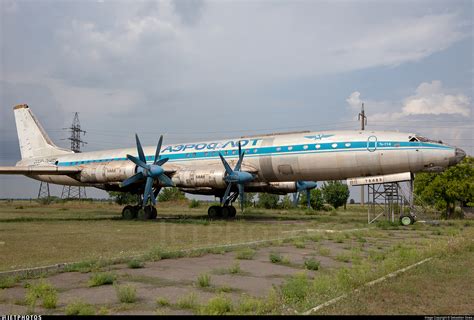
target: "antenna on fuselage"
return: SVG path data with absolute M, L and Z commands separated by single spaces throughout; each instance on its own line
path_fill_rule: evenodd
M 367 116 L 365 115 L 364 104 L 362 102 L 361 111 L 358 115 L 358 120 L 362 121 L 361 122 L 361 130 L 365 130 L 365 125 L 367 125 Z M 360 202 L 363 207 L 364 204 L 364 191 L 365 186 L 363 185 L 361 185 L 361 200 Z

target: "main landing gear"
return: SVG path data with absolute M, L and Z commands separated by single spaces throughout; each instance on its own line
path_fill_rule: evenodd
M 123 208 L 122 213 L 122 218 L 125 220 L 137 219 L 142 220 L 156 219 L 157 215 L 157 211 L 155 207 L 150 205 L 145 206 L 143 209 L 141 205 L 133 206 L 128 205 Z
M 225 218 L 223 219 L 231 218 L 235 217 L 237 212 L 235 207 L 231 206 L 222 206 L 224 207 L 218 206 L 211 206 L 208 210 L 208 214 L 210 218 Z

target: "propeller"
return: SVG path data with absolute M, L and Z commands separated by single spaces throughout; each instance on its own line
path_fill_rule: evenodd
M 147 164 L 145 155 L 141 144 L 137 134 L 135 134 L 138 154 L 138 158 L 134 156 L 127 154 L 127 158 L 137 165 L 136 174 L 122 182 L 121 186 L 124 187 L 142 180 L 146 179 L 144 190 L 142 207 L 144 207 L 150 198 L 154 206 L 156 203 L 156 197 L 162 187 L 159 187 L 153 192 L 153 183 L 155 179 L 157 179 L 166 186 L 172 186 L 174 185 L 171 179 L 165 175 L 165 170 L 161 167 L 170 159 L 168 158 L 159 159 L 160 152 L 163 140 L 163 136 L 161 135 L 157 146 L 154 159 L 152 164 Z
M 224 203 L 229 195 L 231 190 L 232 184 L 237 184 L 239 194 L 240 198 L 241 211 L 243 211 L 244 201 L 244 184 L 251 181 L 255 179 L 255 176 L 248 172 L 241 171 L 241 166 L 245 153 L 245 151 L 242 152 L 241 147 L 241 143 L 240 140 L 238 144 L 239 150 L 239 158 L 237 163 L 233 170 L 220 152 L 219 155 L 225 168 L 226 172 L 224 177 L 224 181 L 228 183 L 222 202 Z
M 296 206 L 298 202 L 300 194 L 302 191 L 306 191 L 307 207 L 309 208 L 311 207 L 310 198 L 311 194 L 311 190 L 317 187 L 317 183 L 313 181 L 297 181 L 296 184 L 296 192 L 294 193 L 293 200 L 293 205 Z

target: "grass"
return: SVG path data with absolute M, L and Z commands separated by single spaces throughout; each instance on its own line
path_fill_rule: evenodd
M 329 256 L 330 254 L 331 253 L 329 248 L 327 247 L 319 246 L 318 249 L 319 254 L 322 256 Z
M 278 264 L 289 265 L 290 263 L 289 259 L 288 258 L 281 255 L 281 254 L 277 252 L 273 252 L 269 254 L 269 260 L 273 263 Z
M 242 274 L 242 269 L 241 271 L 240 263 L 236 262 L 229 268 L 229 273 L 232 274 Z
M 144 262 L 138 259 L 131 259 L 127 264 L 128 267 L 132 269 L 143 268 L 145 264 L 144 263 Z
M 320 262 L 313 258 L 309 258 L 304 261 L 304 265 L 306 269 L 315 271 L 320 269 Z
M 195 293 L 191 293 L 189 294 L 184 296 L 178 299 L 176 306 L 177 307 L 181 309 L 187 309 L 194 310 L 198 309 L 199 305 L 197 299 L 197 297 Z
M 66 306 L 65 310 L 65 314 L 68 315 L 95 315 L 95 308 L 90 304 L 86 303 L 81 300 L 77 300 L 75 301 L 70 303 Z
M 351 255 L 346 253 L 340 253 L 336 255 L 335 259 L 339 261 L 347 263 L 351 261 Z
M 301 240 L 296 240 L 294 241 L 293 242 L 293 243 L 296 248 L 301 248 L 299 249 L 305 248 L 305 242 Z
M 205 315 L 223 315 L 229 313 L 233 310 L 232 302 L 231 299 L 221 294 L 212 298 L 204 305 L 199 308 L 199 313 Z
M 202 288 L 206 288 L 210 287 L 211 283 L 211 278 L 209 274 L 205 273 L 204 274 L 200 274 L 197 279 L 197 283 L 198 287 Z
M 237 250 L 236 255 L 236 259 L 247 260 L 252 260 L 254 257 L 256 253 L 256 252 L 254 249 L 248 247 L 241 249 Z
M 125 303 L 135 303 L 137 300 L 137 291 L 135 287 L 131 285 L 118 285 L 116 286 L 115 287 L 117 295 L 117 296 L 120 302 Z
M 57 302 L 57 290 L 50 283 L 43 279 L 39 281 L 28 285 L 26 292 L 25 300 L 28 305 L 31 312 L 34 312 L 36 306 L 39 299 L 42 303 L 42 306 L 47 309 L 52 309 L 56 308 Z
M 6 277 L 0 278 L 0 289 L 10 288 L 16 285 L 18 281 L 18 277 L 8 276 Z
M 167 307 L 171 305 L 170 301 L 166 298 L 164 297 L 158 297 L 156 300 L 157 305 L 163 307 Z
M 102 273 L 98 273 L 92 274 L 89 280 L 88 285 L 90 287 L 100 286 L 105 285 L 110 285 L 114 283 L 116 279 L 116 275 L 112 273 L 108 272 L 104 272 Z

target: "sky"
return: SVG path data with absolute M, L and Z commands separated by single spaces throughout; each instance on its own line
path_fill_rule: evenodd
M 134 132 L 138 133 L 144 145 L 156 145 L 159 135 L 164 134 L 165 143 L 171 143 L 233 137 L 250 134 L 302 130 L 359 129 L 358 115 L 362 101 L 368 116 L 367 129 L 415 132 L 463 148 L 469 155 L 474 153 L 473 88 L 473 2 L 453 0 L 439 1 L 306 1 L 302 0 L 228 1 L 189 0 L 171 1 L 71 1 L 24 1 L 0 0 L 0 165 L 14 165 L 20 157 L 12 106 L 22 103 L 28 104 L 58 146 L 68 147 L 68 132 L 62 128 L 70 126 L 75 112 L 79 112 L 82 128 L 86 130 L 84 151 L 134 146 Z M 37 197 L 39 182 L 18 176 L 0 176 L 0 198 Z M 106 193 L 88 188 L 88 196 L 103 197 Z M 60 195 L 61 187 L 52 187 L 52 194 Z M 350 196 L 357 199 L 357 190 Z

